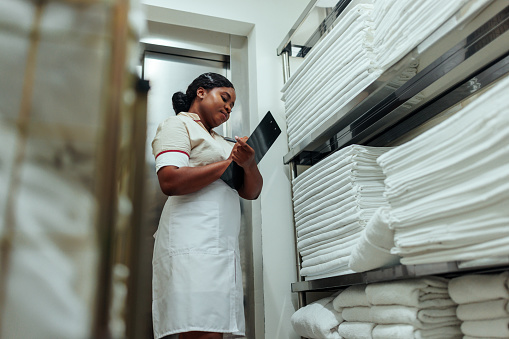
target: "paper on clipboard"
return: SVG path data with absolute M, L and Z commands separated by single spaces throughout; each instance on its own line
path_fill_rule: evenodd
M 270 111 L 269 111 L 260 122 L 246 142 L 250 146 L 255 150 L 255 161 L 257 165 L 281 133 L 281 131 Z M 243 182 L 243 169 L 233 161 L 220 178 L 227 183 L 231 188 L 237 189 L 241 187 Z

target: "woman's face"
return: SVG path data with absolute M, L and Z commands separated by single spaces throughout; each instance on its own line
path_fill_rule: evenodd
M 228 120 L 236 99 L 236 94 L 234 88 L 224 87 L 218 87 L 208 90 L 200 88 L 197 94 L 201 100 L 199 106 L 199 114 L 202 120 L 202 123 L 209 129 L 217 127 Z

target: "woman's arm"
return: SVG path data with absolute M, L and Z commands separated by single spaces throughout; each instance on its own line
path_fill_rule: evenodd
M 239 195 L 244 199 L 253 200 L 257 198 L 261 192 L 263 184 L 263 179 L 259 171 L 254 157 L 255 153 L 253 149 L 248 145 L 246 143 L 248 137 L 238 138 L 237 136 L 237 142 L 232 152 L 232 158 L 237 164 L 243 168 L 244 172 L 244 176 L 243 185 L 238 190 Z
M 161 189 L 163 193 L 170 196 L 177 195 L 183 195 L 195 192 L 205 187 L 220 178 L 232 161 L 231 155 L 230 158 L 226 160 L 198 167 L 186 167 L 166 166 L 160 169 L 157 173 Z

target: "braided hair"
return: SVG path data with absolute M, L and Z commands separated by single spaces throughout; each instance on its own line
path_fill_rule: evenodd
M 197 95 L 198 88 L 203 88 L 207 90 L 212 89 L 218 87 L 223 87 L 234 88 L 233 84 L 225 77 L 219 74 L 210 72 L 199 75 L 190 85 L 189 85 L 185 93 L 181 92 L 177 92 L 173 94 L 172 99 L 173 108 L 176 114 L 183 112 L 187 112 L 190 108 Z

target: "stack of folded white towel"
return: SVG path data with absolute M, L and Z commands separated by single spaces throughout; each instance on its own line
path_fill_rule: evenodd
M 338 295 L 333 301 L 333 306 L 336 311 L 341 312 L 344 322 L 341 323 L 338 328 L 338 332 L 342 338 L 349 339 L 372 339 L 372 332 L 375 325 L 371 318 L 370 312 L 371 308 L 365 291 L 366 289 L 366 285 L 354 285 L 347 288 Z
M 367 299 L 371 305 L 371 320 L 377 324 L 374 328 L 372 334 L 374 339 L 390 338 L 394 339 L 423 338 L 461 338 L 461 332 L 459 328 L 460 321 L 456 318 L 456 306 L 448 293 L 448 279 L 434 277 L 423 278 L 372 284 L 367 285 L 366 290 Z
M 388 205 L 383 195 L 384 189 L 384 176 L 376 161 L 377 157 L 390 149 L 351 145 L 332 154 L 315 165 L 296 178 L 293 183 L 295 222 L 297 237 L 297 247 L 302 258 L 302 266 L 301 273 L 308 280 L 351 272 L 348 268 L 349 258 L 352 249 L 356 244 L 363 229 L 378 207 Z
M 471 260 L 509 254 L 509 210 L 506 205 L 509 200 L 509 148 L 506 143 L 509 138 L 509 108 L 506 97 L 509 80 L 507 76 L 452 117 L 408 142 L 380 156 L 378 162 L 386 175 L 386 196 L 391 207 L 388 218 L 390 227 L 395 230 L 394 237 L 395 246 L 391 252 L 402 257 L 401 264 L 418 264 L 462 260 Z
M 463 12 L 468 11 L 462 7 L 472 6 L 471 2 L 476 2 L 477 10 L 490 1 L 486 0 L 479 0 L 475 1 L 465 0 L 459 0 L 443 2 L 432 0 L 422 0 L 418 1 L 406 0 L 376 0 L 373 5 L 373 28 L 374 36 L 372 44 L 377 67 L 381 69 L 386 70 L 413 49 L 456 13 L 461 10 Z M 448 30 L 452 30 L 455 26 L 447 25 Z
M 440 27 L 442 36 L 478 11 L 490 1 L 486 0 L 459 0 L 443 2 L 432 0 L 373 0 L 359 2 L 352 2 L 338 18 L 332 30 L 318 42 L 306 56 L 303 62 L 282 89 L 286 112 L 289 147 L 294 148 L 320 126 L 333 116 L 337 119 L 346 114 L 347 108 L 357 104 L 354 100 L 361 100 L 360 94 L 386 70 L 396 63 Z M 415 62 L 401 72 L 398 87 L 412 77 L 417 70 Z M 411 100 L 419 100 L 418 96 Z
M 321 299 L 301 308 L 294 313 L 291 318 L 291 323 L 296 333 L 301 336 L 306 338 L 321 339 L 342 339 L 337 330 L 339 324 L 343 322 L 343 319 L 340 312 L 336 311 L 333 307 L 333 301 L 337 295 L 332 295 L 332 296 Z
M 488 338 L 509 338 L 509 272 L 505 272 L 500 274 L 475 275 L 467 275 L 451 279 L 449 283 L 449 292 L 452 299 L 459 304 L 456 311 L 457 317 L 462 321 L 461 330 L 464 335 L 463 339 Z
M 370 47 L 372 38 L 371 25 L 371 15 L 372 5 L 364 3 L 356 5 L 344 14 L 330 33 L 323 38 L 306 56 L 303 62 L 282 89 L 283 95 L 282 100 L 285 101 L 287 121 L 287 128 L 290 149 L 294 147 L 313 131 L 326 119 L 337 112 L 371 83 L 379 77 L 380 73 L 372 64 L 372 52 Z

